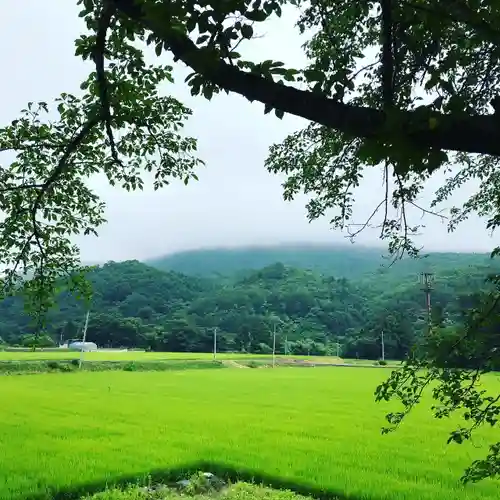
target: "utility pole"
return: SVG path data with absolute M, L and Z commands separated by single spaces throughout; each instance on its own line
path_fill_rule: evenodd
M 428 323 L 429 333 L 431 330 L 432 319 L 431 312 L 431 298 L 432 284 L 434 276 L 433 273 L 428 272 L 424 272 L 420 274 L 421 279 L 421 283 L 423 287 L 422 289 L 425 293 L 426 297 L 426 304 L 428 319 Z
M 83 362 L 84 355 L 84 351 L 86 339 L 87 330 L 89 318 L 90 309 L 88 309 L 86 315 L 86 317 L 83 332 L 82 348 L 81 349 L 79 364 L 79 368 L 81 369 Z
M 381 358 L 383 362 L 385 359 L 385 351 L 384 336 L 384 332 L 382 329 L 381 336 Z
M 288 353 L 288 349 L 287 336 L 285 336 L 285 357 Z
M 214 362 L 216 360 L 217 344 L 217 327 L 214 327 L 213 332 L 213 358 Z
M 273 348 L 272 352 L 273 358 L 272 365 L 273 363 L 273 368 L 275 368 L 275 356 L 276 338 L 276 322 L 274 322 L 273 325 Z
M 337 358 L 340 357 L 340 345 L 337 341 L 336 346 L 336 356 Z

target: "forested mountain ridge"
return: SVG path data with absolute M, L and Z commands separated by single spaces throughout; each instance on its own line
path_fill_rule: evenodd
M 194 277 L 187 277 L 178 273 L 160 271 L 137 261 L 109 262 L 95 268 L 88 276 L 92 284 L 93 294 L 91 309 L 92 323 L 103 315 L 108 319 L 131 318 L 141 321 L 157 315 L 167 315 L 193 300 L 202 293 L 209 293 L 217 285 L 210 280 Z M 57 307 L 49 311 L 47 322 L 48 333 L 55 338 L 73 338 L 80 333 L 85 312 L 83 303 L 64 291 L 58 296 Z M 11 296 L 0 303 L 0 337 L 9 342 L 15 342 L 24 334 L 33 330 L 30 319 L 24 312 L 22 300 Z M 111 343 L 116 342 L 120 343 L 118 339 L 112 339 Z
M 335 352 L 338 343 L 344 356 L 376 358 L 380 355 L 380 333 L 384 330 L 387 357 L 402 358 L 419 339 L 426 322 L 425 299 L 416 275 L 393 272 L 399 262 L 386 272 L 369 274 L 359 279 L 349 279 L 297 268 L 277 262 L 257 270 L 238 271 L 233 276 L 217 277 L 191 276 L 172 271 L 162 271 L 137 261 L 110 262 L 94 269 L 89 275 L 94 291 L 87 338 L 101 346 L 120 347 L 139 347 L 156 350 L 181 351 L 211 351 L 213 329 L 218 328 L 218 349 L 269 353 L 273 328 L 277 331 L 278 352 L 317 353 Z M 475 292 L 486 289 L 485 276 L 495 268 L 482 264 L 478 256 L 478 265 L 469 264 L 462 254 L 463 266 L 433 265 L 436 279 L 432 296 L 433 308 L 444 328 L 456 328 L 463 320 L 463 306 Z M 60 339 L 77 338 L 81 333 L 85 312 L 81 303 L 64 292 L 58 299 L 59 307 L 49 313 L 46 331 L 55 343 Z M 33 329 L 19 299 L 11 298 L 0 303 L 0 337 L 9 344 L 30 343 Z
M 483 266 L 487 268 L 493 265 L 500 269 L 500 265 L 490 259 L 490 254 L 441 252 L 423 253 L 420 259 L 405 258 L 391 265 L 391 260 L 386 257 L 384 248 L 376 248 L 364 247 L 357 244 L 332 245 L 326 244 L 288 244 L 286 245 L 262 246 L 234 248 L 218 248 L 194 250 L 174 253 L 146 261 L 147 264 L 162 270 L 171 270 L 190 275 L 210 276 L 217 275 L 231 276 L 250 270 L 256 270 L 280 262 L 288 266 L 311 270 L 327 275 L 357 280 L 366 279 L 373 281 L 377 278 L 381 279 L 398 276 L 406 278 L 411 275 L 417 276 L 420 272 L 426 271 L 442 273 L 464 268 Z

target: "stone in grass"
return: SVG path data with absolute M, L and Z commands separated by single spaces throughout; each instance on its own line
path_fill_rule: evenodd
M 225 481 L 217 476 L 209 472 L 208 473 L 204 473 L 204 475 L 209 481 L 212 487 L 215 491 L 220 491 L 225 488 L 227 487 L 227 485 Z
M 199 472 L 189 477 L 191 478 L 181 480 L 176 483 L 177 487 L 193 494 L 207 493 L 209 492 L 222 490 L 227 485 L 224 481 L 213 474 L 209 472 Z
M 170 489 L 167 485 L 161 484 L 156 484 L 158 485 L 146 486 L 145 486 L 139 489 L 141 491 L 147 494 L 153 495 L 154 494 L 163 493 Z

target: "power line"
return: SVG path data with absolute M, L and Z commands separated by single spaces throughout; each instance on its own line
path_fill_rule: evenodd
M 217 327 L 214 327 L 213 332 L 213 358 L 214 362 L 216 360 L 217 346 Z
M 385 349 L 384 336 L 384 332 L 382 329 L 381 336 L 381 357 L 382 361 L 385 361 Z
M 83 363 L 84 351 L 85 347 L 88 324 L 89 319 L 90 309 L 88 309 L 86 315 L 84 328 L 83 333 L 83 337 L 79 362 L 79 368 L 81 369 Z
M 274 322 L 273 325 L 273 342 L 272 357 L 273 355 L 272 361 L 272 365 L 274 369 L 275 367 L 275 357 L 276 339 L 276 322 Z

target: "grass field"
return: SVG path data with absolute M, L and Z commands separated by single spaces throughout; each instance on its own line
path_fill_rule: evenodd
M 433 420 L 425 408 L 419 409 L 397 433 L 381 437 L 380 430 L 388 406 L 373 403 L 373 391 L 377 382 L 387 377 L 387 369 L 290 369 L 202 370 L 164 373 L 148 372 L 142 373 L 112 372 L 1 377 L 0 382 L 0 499 L 5 500 L 26 498 L 31 495 L 103 481 L 113 482 L 116 477 L 129 474 L 140 475 L 156 469 L 171 468 L 203 460 L 232 467 L 248 469 L 305 485 L 339 492 L 342 498 L 379 500 L 498 499 L 500 483 L 491 481 L 465 487 L 457 483 L 462 470 L 474 458 L 484 455 L 484 445 L 495 438 L 492 431 L 481 431 L 473 445 L 445 445 L 448 432 L 454 422 Z M 486 382 L 498 391 L 500 380 L 493 376 Z
M 177 359 L 181 360 L 209 360 L 213 358 L 213 353 L 198 353 L 176 352 L 172 353 L 162 352 L 152 352 L 130 351 L 121 352 L 117 351 L 98 351 L 92 352 L 84 353 L 84 359 L 91 361 L 110 361 L 114 360 L 121 361 L 173 360 Z M 0 361 L 25 360 L 44 360 L 73 359 L 81 357 L 79 352 L 64 350 L 60 352 L 38 350 L 33 352 L 29 351 L 0 351 Z M 266 358 L 271 359 L 273 355 L 260 355 L 233 353 L 217 353 L 217 360 L 230 359 L 234 360 L 241 359 L 262 359 Z M 320 359 L 324 361 L 335 362 L 340 360 L 337 357 L 293 356 L 293 358 L 302 359 Z M 277 355 L 277 357 L 284 358 L 287 356 Z

